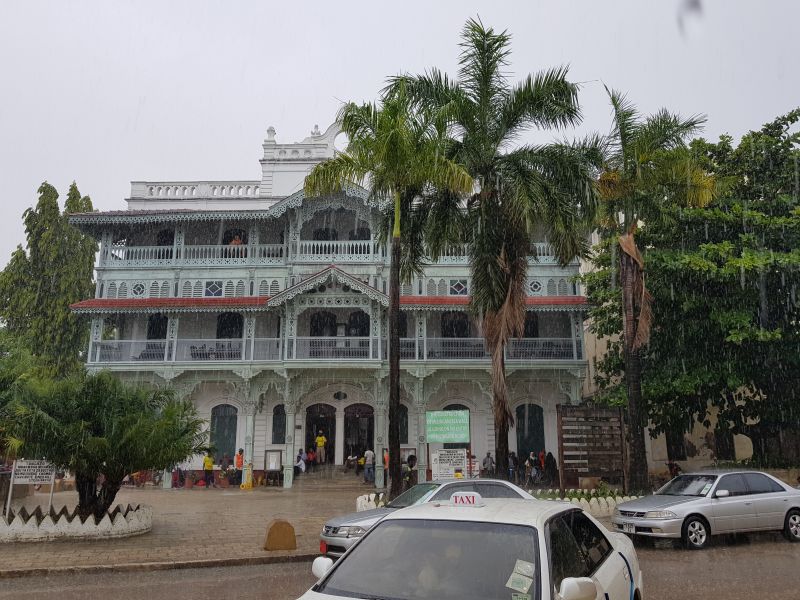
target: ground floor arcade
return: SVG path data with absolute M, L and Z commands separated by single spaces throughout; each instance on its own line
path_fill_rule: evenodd
M 165 374 L 178 395 L 190 398 L 200 414 L 209 424 L 211 442 L 217 451 L 217 460 L 242 448 L 256 471 L 265 469 L 267 451 L 281 451 L 284 485 L 292 486 L 292 464 L 300 448 L 309 448 L 320 430 L 326 439 L 326 459 L 329 464 L 342 466 L 349 455 L 358 456 L 370 447 L 380 457 L 382 449 L 388 447 L 388 374 L 386 370 L 305 369 L 255 372 L 243 368 L 237 372 L 214 372 L 166 373 L 155 377 L 162 382 Z M 412 453 L 418 457 L 418 469 L 424 472 L 428 468 L 430 452 L 442 448 L 442 444 L 428 444 L 425 436 L 427 411 L 450 410 L 468 410 L 470 414 L 470 451 L 480 458 L 488 451 L 494 452 L 495 436 L 491 406 L 491 387 L 488 369 L 439 369 L 426 371 L 403 372 L 401 379 L 400 434 L 403 459 Z M 582 369 L 515 369 L 508 375 L 509 393 L 516 421 L 509 434 L 510 449 L 520 454 L 542 450 L 558 453 L 556 405 L 579 402 Z M 383 487 L 385 473 L 379 460 L 376 469 L 376 486 Z M 187 468 L 200 469 L 202 456 L 186 463 Z

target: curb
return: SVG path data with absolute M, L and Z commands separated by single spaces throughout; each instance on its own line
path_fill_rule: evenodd
M 308 562 L 319 556 L 319 553 L 305 553 L 301 554 L 280 556 L 256 556 L 237 558 L 166 562 L 126 563 L 111 565 L 95 565 L 20 569 L 0 570 L 0 580 L 4 579 L 67 574 L 143 572 L 185 569 L 259 565 Z

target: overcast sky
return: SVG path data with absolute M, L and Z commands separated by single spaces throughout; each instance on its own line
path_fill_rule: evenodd
M 701 14 L 682 8 L 699 0 L 502 2 L 494 1 L 298 2 L 110 2 L 41 2 L 4 0 L 0 6 L 0 211 L 0 264 L 4 264 L 13 248 L 24 240 L 20 213 L 36 202 L 36 190 L 44 179 L 55 185 L 63 197 L 73 179 L 101 210 L 124 209 L 130 180 L 259 179 L 261 146 L 268 125 L 276 127 L 279 142 L 299 141 L 318 123 L 324 131 L 343 100 L 374 100 L 387 75 L 435 66 L 452 73 L 456 68 L 459 34 L 465 20 L 479 14 L 485 24 L 513 33 L 511 72 L 517 75 L 569 63 L 571 80 L 583 83 L 580 97 L 586 119 L 577 133 L 608 130 L 611 116 L 601 82 L 627 92 L 645 113 L 663 106 L 685 114 L 707 113 L 706 138 L 726 132 L 736 136 L 800 105 L 797 45 L 800 1 L 703 0 Z

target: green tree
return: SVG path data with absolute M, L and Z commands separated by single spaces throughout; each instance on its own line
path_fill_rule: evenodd
M 715 188 L 714 178 L 708 175 L 686 149 L 686 139 L 700 129 L 705 117 L 696 116 L 685 118 L 662 109 L 649 117 L 641 117 L 636 108 L 618 91 L 608 91 L 614 116 L 612 129 L 607 141 L 603 169 L 598 183 L 601 199 L 601 233 L 611 238 L 621 292 L 622 355 L 628 415 L 630 453 L 628 483 L 633 489 L 642 490 L 649 486 L 644 430 L 646 423 L 646 413 L 642 398 L 642 378 L 641 355 L 649 340 L 652 315 L 652 298 L 645 285 L 643 258 L 635 237 L 640 223 L 649 228 L 666 218 L 665 206 L 704 206 L 711 201 Z
M 62 376 L 78 369 L 87 342 L 88 330 L 85 321 L 70 311 L 70 304 L 94 295 L 93 268 L 97 247 L 93 238 L 82 234 L 68 223 L 69 213 L 92 211 L 91 199 L 81 196 L 74 182 L 70 187 L 63 214 L 59 209 L 57 190 L 46 182 L 39 187 L 39 199 L 36 207 L 26 210 L 23 216 L 26 234 L 26 248 L 18 246 L 0 277 L 0 315 L 11 333 L 24 341 L 49 374 Z
M 18 382 L 13 389 L 13 398 L 3 412 L 2 420 L 7 428 L 10 448 L 17 456 L 47 459 L 59 468 L 74 473 L 79 498 L 78 513 L 84 518 L 93 515 L 99 520 L 112 505 L 125 476 L 137 471 L 151 469 L 161 470 L 178 463 L 203 450 L 206 438 L 202 423 L 190 401 L 175 401 L 169 391 L 129 387 L 107 372 L 96 375 L 79 375 L 57 381 L 47 380 Z M 99 487 L 97 482 L 100 475 L 104 477 Z
M 595 206 L 593 182 L 601 159 L 599 140 L 593 138 L 571 144 L 514 145 L 526 130 L 570 127 L 580 122 L 577 85 L 567 81 L 567 68 L 552 69 L 529 75 L 514 85 L 508 74 L 511 35 L 506 32 L 496 32 L 476 20 L 469 20 L 463 27 L 458 77 L 454 80 L 435 68 L 422 75 L 394 78 L 393 86 L 406 86 L 418 106 L 442 115 L 451 123 L 448 150 L 452 159 L 464 165 L 479 187 L 464 203 L 445 198 L 435 203 L 428 219 L 427 236 L 432 258 L 437 258 L 449 243 L 467 242 L 472 274 L 471 302 L 473 311 L 483 317 L 483 331 L 492 359 L 493 406 L 498 472 L 507 472 L 509 427 L 514 421 L 507 394 L 504 351 L 510 337 L 522 335 L 525 317 L 525 286 L 534 233 L 543 230 L 562 265 L 587 252 L 588 226 Z
M 730 458 L 732 433 L 751 437 L 756 463 L 766 465 L 795 460 L 800 456 L 800 438 L 794 433 L 800 425 L 800 338 L 797 294 L 800 253 L 800 210 L 797 173 L 799 135 L 790 131 L 800 118 L 800 111 L 793 111 L 744 136 L 736 147 L 729 136 L 722 136 L 717 144 L 697 139 L 690 144 L 695 161 L 724 184 L 720 196 L 707 207 L 685 208 L 678 205 L 664 206 L 662 218 L 648 222 L 637 237 L 644 251 L 649 291 L 653 295 L 651 336 L 648 347 L 642 351 L 642 402 L 654 433 L 671 431 L 682 434 L 699 421 L 710 427 L 712 408 L 717 414 L 715 451 Z M 619 294 L 615 286 L 613 239 L 608 239 L 597 254 L 597 271 L 587 276 L 594 330 L 598 335 L 612 337 L 622 329 Z M 603 394 L 624 403 L 624 389 L 618 384 L 625 367 L 621 342 L 613 342 L 598 366 Z
M 460 194 L 472 189 L 472 180 L 462 167 L 445 156 L 442 122 L 432 121 L 425 112 L 412 110 L 408 97 L 401 88 L 390 97 L 384 98 L 381 105 L 349 103 L 341 109 L 338 119 L 342 130 L 349 138 L 348 149 L 316 166 L 306 178 L 305 189 L 308 196 L 338 192 L 350 182 L 368 186 L 373 200 L 378 203 L 385 199 L 391 199 L 391 255 L 389 285 L 389 475 L 391 483 L 390 496 L 394 497 L 402 491 L 399 427 L 400 394 L 399 385 L 399 304 L 401 269 L 401 224 L 409 219 L 422 194 L 433 188 Z M 407 243 L 406 247 L 420 256 L 419 248 Z M 418 225 L 411 231 L 419 231 Z

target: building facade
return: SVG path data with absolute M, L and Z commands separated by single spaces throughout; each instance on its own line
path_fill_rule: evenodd
M 73 305 L 74 311 L 92 318 L 87 367 L 92 371 L 107 369 L 129 382 L 172 387 L 180 397 L 189 397 L 209 424 L 219 458 L 242 447 L 256 470 L 264 469 L 266 450 L 281 450 L 285 485 L 292 485 L 292 463 L 300 447 L 310 447 L 318 430 L 328 438 L 328 461 L 338 464 L 370 447 L 378 453 L 388 445 L 388 373 L 387 322 L 389 258 L 377 234 L 380 212 L 364 190 L 354 185 L 333 196 L 305 198 L 302 180 L 314 165 L 335 154 L 336 125 L 296 143 L 279 144 L 271 127 L 264 142 L 260 181 L 132 182 L 126 210 L 72 215 L 71 223 L 99 239 L 96 296 Z M 479 457 L 494 448 L 489 359 L 479 321 L 469 310 L 471 273 L 464 247 L 454 247 L 401 289 L 401 444 L 404 455 L 417 454 L 419 470 L 427 470 L 429 452 L 442 446 L 425 442 L 425 415 L 429 410 L 469 409 L 472 452 Z M 557 452 L 556 405 L 579 402 L 586 368 L 582 324 L 586 303 L 575 280 L 579 263 L 559 267 L 545 239 L 532 241 L 524 338 L 511 340 L 506 352 L 509 392 L 516 420 L 510 434 L 510 448 L 519 452 L 545 450 Z M 383 468 L 378 460 L 376 486 L 383 486 Z

